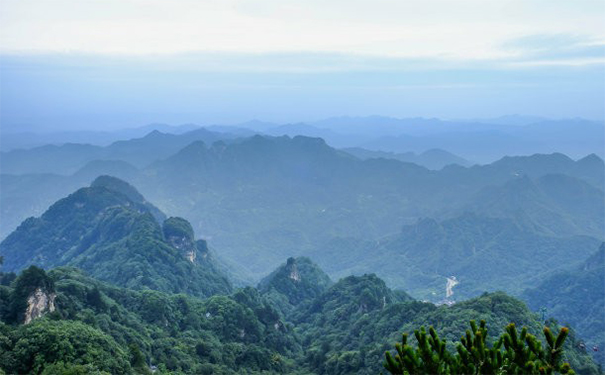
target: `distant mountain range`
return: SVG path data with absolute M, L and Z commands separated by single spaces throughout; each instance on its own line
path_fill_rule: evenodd
M 171 134 L 153 130 L 141 138 L 135 138 L 123 141 L 116 141 L 107 146 L 98 146 L 87 144 L 66 143 L 61 145 L 47 145 L 25 150 L 16 150 L 1 153 L 0 170 L 5 174 L 51 173 L 67 175 L 75 173 L 89 163 L 95 161 L 122 161 L 139 168 L 144 167 L 157 160 L 167 158 L 192 142 L 200 140 L 210 143 L 220 140 L 234 139 L 236 136 L 224 133 L 212 132 L 202 128 L 180 134 Z
M 27 149 L 51 144 L 56 145 L 61 145 L 67 143 L 72 143 L 89 144 L 101 146 L 108 145 L 116 141 L 142 137 L 153 131 L 159 131 L 163 133 L 174 134 L 179 134 L 198 129 L 199 126 L 191 124 L 186 124 L 174 126 L 165 124 L 150 124 L 144 126 L 133 128 L 110 131 L 90 130 L 76 130 L 50 131 L 46 130 L 42 127 L 20 127 L 16 126 L 7 128 L 6 125 L 1 128 L 0 147 L 0 151 L 8 151 L 16 149 Z
M 511 115 L 492 119 L 444 120 L 433 118 L 395 118 L 379 116 L 357 117 L 339 117 L 305 123 L 275 124 L 255 120 L 231 126 L 219 125 L 209 125 L 205 127 L 209 132 L 228 133 L 232 137 L 247 137 L 256 134 L 276 136 L 287 135 L 292 137 L 298 135 L 323 138 L 330 145 L 337 148 L 361 148 L 377 151 L 400 153 L 420 153 L 433 149 L 442 149 L 476 163 L 489 163 L 508 155 L 522 155 L 560 152 L 576 158 L 593 153 L 605 158 L 605 123 L 601 121 L 591 121 L 577 118 L 573 119 L 550 120 L 538 117 Z M 153 130 L 178 135 L 200 129 L 195 125 L 170 126 L 162 124 L 154 124 L 143 127 L 111 132 L 15 133 L 15 129 L 2 131 L 1 150 L 5 152 L 19 148 L 29 148 L 48 144 L 81 143 L 105 146 L 115 141 L 141 137 Z

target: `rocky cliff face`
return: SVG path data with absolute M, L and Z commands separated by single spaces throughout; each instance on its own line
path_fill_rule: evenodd
M 296 282 L 300 282 L 301 280 L 301 276 L 299 272 L 294 258 L 289 258 L 287 262 L 287 268 L 289 269 L 289 273 L 288 278 Z
M 178 250 L 184 257 L 192 263 L 195 263 L 197 252 L 196 242 L 194 236 L 193 230 L 189 222 L 184 219 L 177 217 L 172 217 L 164 221 L 163 228 L 164 236 L 171 246 Z
M 189 238 L 185 236 L 170 236 L 168 239 L 169 243 L 175 248 L 180 251 L 183 256 L 191 262 L 194 263 L 196 259 L 197 254 L 196 247 L 195 243 Z
M 27 301 L 27 308 L 25 312 L 25 318 L 24 323 L 27 324 L 40 317 L 50 312 L 55 311 L 55 302 L 56 294 L 43 291 L 41 288 L 37 288 L 29 297 Z

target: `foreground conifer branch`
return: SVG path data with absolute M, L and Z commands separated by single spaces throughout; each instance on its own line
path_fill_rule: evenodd
M 513 323 L 509 324 L 502 335 L 491 346 L 486 342 L 488 334 L 485 320 L 481 321 L 478 328 L 475 321 L 471 319 L 470 328 L 457 345 L 455 354 L 450 353 L 446 348 L 446 341 L 440 339 L 435 329 L 429 326 L 428 334 L 424 327 L 414 332 L 417 343 L 417 347 L 408 344 L 408 335 L 403 333 L 402 342 L 395 345 L 396 353 L 394 357 L 388 350 L 385 355 L 384 367 L 392 374 L 452 374 L 571 374 L 576 374 L 567 363 L 562 363 L 563 345 L 569 332 L 567 327 L 562 328 L 556 337 L 547 326 L 543 330 L 546 342 L 546 347 L 533 335 L 528 333 L 527 328 L 523 327 L 520 334 Z

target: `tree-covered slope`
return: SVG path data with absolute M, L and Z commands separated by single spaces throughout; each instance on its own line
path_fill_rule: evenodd
M 47 273 L 56 293 L 54 310 L 26 325 L 15 324 L 4 316 L 0 316 L 5 323 L 0 322 L 0 368 L 10 374 L 64 374 L 65 368 L 87 374 L 100 370 L 113 374 L 150 374 L 152 368 L 162 374 L 194 374 L 291 373 L 296 368 L 291 361 L 300 353 L 300 347 L 291 329 L 279 319 L 279 314 L 266 303 L 257 291 L 251 288 L 239 290 L 230 296 L 216 296 L 203 300 L 183 295 L 172 295 L 151 290 L 135 291 L 117 287 L 95 280 L 72 268 L 59 268 Z M 17 280 L 13 288 L 4 288 L 0 300 L 4 304 L 22 293 L 17 287 L 28 287 L 18 279 L 29 273 L 27 269 Z
M 94 179 L 90 186 L 94 188 L 97 187 L 105 188 L 123 195 L 137 204 L 142 205 L 160 224 L 166 219 L 166 215 L 151 203 L 145 200 L 145 199 L 133 186 L 118 178 L 107 175 L 100 175 Z
M 601 244 L 600 248 L 579 266 L 568 270 L 559 271 L 548 277 L 537 285 L 527 289 L 521 296 L 535 312 L 546 308 L 545 315 L 556 318 L 561 322 L 572 326 L 585 341 L 586 350 L 593 353 L 600 363 L 605 364 L 605 359 L 603 352 L 605 344 L 605 244 Z M 593 351 L 596 345 L 598 351 Z
M 458 300 L 478 295 L 486 291 L 504 290 L 510 293 L 519 294 L 531 283 L 539 280 L 554 269 L 559 269 L 588 256 L 591 248 L 595 248 L 601 242 L 591 237 L 583 236 L 558 237 L 541 234 L 521 223 L 508 219 L 492 218 L 469 213 L 446 220 L 423 219 L 412 225 L 404 226 L 398 235 L 378 241 L 357 241 L 353 239 L 333 240 L 314 255 L 318 262 L 329 271 L 339 275 L 376 271 L 392 286 L 402 288 L 419 298 L 436 302 L 446 298 Z M 451 296 L 447 295 L 448 278 L 455 278 Z
M 47 268 L 68 265 L 76 266 L 88 272 L 94 277 L 134 289 L 151 289 L 204 296 L 229 292 L 231 288 L 229 281 L 217 268 L 205 243 L 194 240 L 193 231 L 189 223 L 182 219 L 171 218 L 159 223 L 165 216 L 156 208 L 145 200 L 133 187 L 115 178 L 103 176 L 93 182 L 91 187 L 81 189 L 56 203 L 39 218 L 29 218 L 0 244 L 0 252 L 4 257 L 4 270 L 15 271 L 32 264 Z

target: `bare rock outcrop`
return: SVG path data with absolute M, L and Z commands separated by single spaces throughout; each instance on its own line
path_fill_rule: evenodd
M 41 288 L 37 288 L 28 298 L 27 303 L 27 307 L 25 312 L 24 323 L 28 324 L 34 320 L 41 317 L 50 312 L 55 311 L 55 302 L 56 294 L 43 291 Z

